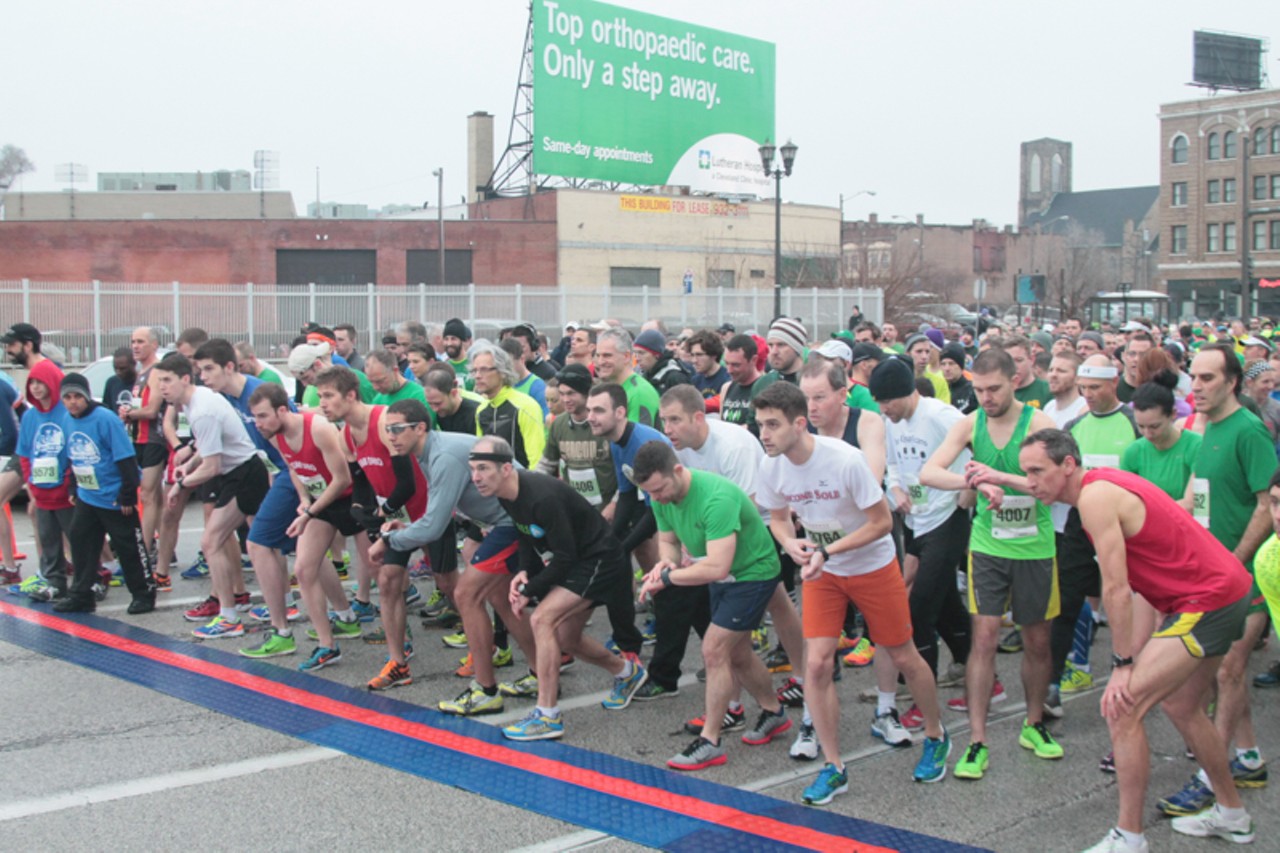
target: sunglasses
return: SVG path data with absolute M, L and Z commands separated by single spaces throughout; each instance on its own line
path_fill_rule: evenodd
M 413 427 L 424 422 L 415 420 L 392 424 L 386 424 L 387 432 L 393 435 L 399 435 Z

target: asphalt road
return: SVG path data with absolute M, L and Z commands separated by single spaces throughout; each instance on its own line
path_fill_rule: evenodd
M 0 691 L 0 764 L 7 793 L 0 805 L 0 850 L 308 850 L 340 848 L 395 850 L 439 849 L 620 850 L 635 846 L 529 811 L 299 741 L 73 664 L 0 641 L 3 687 Z M 991 770 L 982 781 L 919 786 L 910 780 L 920 747 L 894 751 L 869 735 L 872 706 L 858 703 L 857 693 L 873 684 L 871 671 L 846 669 L 841 683 L 843 744 L 852 773 L 851 791 L 828 806 L 839 813 L 1001 851 L 1076 851 L 1094 844 L 1115 821 L 1115 779 L 1095 769 L 1110 743 L 1098 710 L 1099 688 L 1066 699 L 1066 717 L 1052 726 L 1067 754 L 1061 762 L 1041 762 L 1016 744 L 1022 709 L 1017 655 L 1001 655 L 997 666 L 1011 698 L 993 707 Z M 565 742 L 658 766 L 688 743 L 680 723 L 701 711 L 702 690 L 689 673 L 673 699 L 635 704 L 618 715 L 599 708 L 608 677 L 581 664 L 564 675 Z M 749 748 L 731 741 L 728 764 L 701 773 L 707 779 L 794 802 L 819 768 L 787 758 L 789 736 L 764 748 Z M 1208 851 L 1226 843 L 1177 837 L 1154 810 L 1154 799 L 1179 788 L 1193 770 L 1172 727 L 1159 716 L 1148 723 L 1153 753 L 1148 836 L 1155 851 Z M 415 617 L 414 684 L 392 691 L 393 698 L 429 706 L 462 690 L 466 683 L 452 674 L 461 653 L 441 645 L 438 630 L 420 628 Z M 208 581 L 177 581 L 155 614 L 126 617 L 127 593 L 115 589 L 98 612 L 176 638 L 190 637 L 180 611 L 208 595 Z M 317 675 L 360 689 L 375 674 L 386 652 L 380 647 L 347 641 L 341 663 Z M 1280 850 L 1275 788 L 1243 792 L 1258 829 L 1257 850 Z M 1253 691 L 1253 712 L 1264 754 L 1280 755 L 1280 691 Z M 198 510 L 188 510 L 179 552 L 185 566 L 194 556 L 200 523 Z M 951 765 L 967 741 L 965 716 L 944 710 L 956 746 Z M 524 715 L 528 700 L 509 700 L 506 713 L 482 719 L 500 725 Z M 34 555 L 28 523 L 18 517 L 20 545 Z M 1102 631 L 1093 658 L 1107 660 L 1109 637 Z M 1266 668 L 1271 652 L 1255 653 L 1251 672 Z M 215 641 L 228 651 L 253 642 L 251 638 Z M 687 662 L 690 673 L 701 665 L 694 639 Z M 281 666 L 296 666 L 307 648 L 305 640 L 297 657 L 275 659 Z M 590 630 L 605 634 L 608 622 L 601 615 Z

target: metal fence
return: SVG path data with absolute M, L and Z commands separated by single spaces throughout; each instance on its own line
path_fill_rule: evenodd
M 501 328 L 529 321 L 555 341 L 567 322 L 617 318 L 634 333 L 645 320 L 662 319 L 670 331 L 732 323 L 740 331 L 764 331 L 773 317 L 773 291 L 716 288 L 683 295 L 648 287 L 583 289 L 555 287 L 469 285 L 465 287 L 369 285 L 287 285 L 136 284 L 97 282 L 44 282 L 0 280 L 0 329 L 19 321 L 34 324 L 48 341 L 63 348 L 69 364 L 82 364 L 110 354 L 116 348 L 127 344 L 132 330 L 141 325 L 154 327 L 166 345 L 185 328 L 199 326 L 215 337 L 250 341 L 262 358 L 282 357 L 303 324 L 313 320 L 329 326 L 346 322 L 359 329 L 361 350 L 406 319 L 436 324 L 457 316 L 468 322 L 476 337 L 495 338 Z M 789 288 L 782 290 L 782 314 L 801 318 L 816 341 L 845 326 L 855 306 L 871 321 L 883 320 L 883 294 L 880 290 L 813 288 Z

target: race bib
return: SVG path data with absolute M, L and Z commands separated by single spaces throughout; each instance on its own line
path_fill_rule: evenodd
M 804 528 L 809 539 L 817 545 L 827 547 L 845 536 L 842 526 L 838 520 L 832 520 L 804 521 Z
M 178 438 L 191 438 L 191 433 L 190 425 L 185 411 L 178 411 L 176 418 L 175 430 Z
M 399 521 L 408 524 L 411 522 L 405 507 L 402 507 L 394 513 L 384 516 L 387 521 Z M 386 499 L 381 497 L 377 497 L 378 504 L 385 514 L 386 508 Z
M 1210 482 L 1205 478 L 1193 478 L 1193 503 L 1192 514 L 1194 519 L 1205 528 L 1210 527 Z
M 599 485 L 594 468 L 578 469 L 568 468 L 567 472 L 569 485 L 580 495 L 585 498 L 594 506 L 602 505 L 602 498 Z
M 33 459 L 31 466 L 31 476 L 30 481 L 33 485 L 42 486 L 48 486 L 57 485 L 59 481 L 58 474 L 58 464 L 56 458 L 45 457 Z
M 73 465 L 72 469 L 78 489 L 98 490 L 100 487 L 96 474 L 95 468 L 90 465 Z
M 1035 497 L 1027 496 L 1015 496 L 1005 494 L 1001 507 L 992 509 L 992 534 L 995 539 L 1006 540 L 1024 539 L 1034 537 L 1037 533 Z
M 1087 470 L 1103 467 L 1118 468 L 1120 459 L 1118 455 L 1112 454 L 1087 454 L 1082 454 L 1082 459 L 1083 467 Z
M 922 512 L 926 509 L 928 502 L 928 489 L 920 483 L 917 476 L 913 475 L 904 475 L 904 481 L 911 505 L 910 512 Z
M 314 475 L 312 476 L 299 476 L 307 492 L 312 498 L 316 498 L 326 490 L 327 484 L 321 475 Z

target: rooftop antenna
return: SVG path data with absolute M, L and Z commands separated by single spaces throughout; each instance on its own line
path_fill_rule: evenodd
M 260 192 L 260 217 L 266 219 L 265 195 L 267 190 L 276 190 L 279 186 L 279 151 L 258 149 L 254 153 L 254 174 L 253 178 L 254 188 Z
M 86 165 L 77 163 L 55 164 L 55 181 L 62 183 L 67 183 L 70 192 L 69 211 L 71 220 L 76 218 L 75 185 L 87 182 L 88 170 Z

